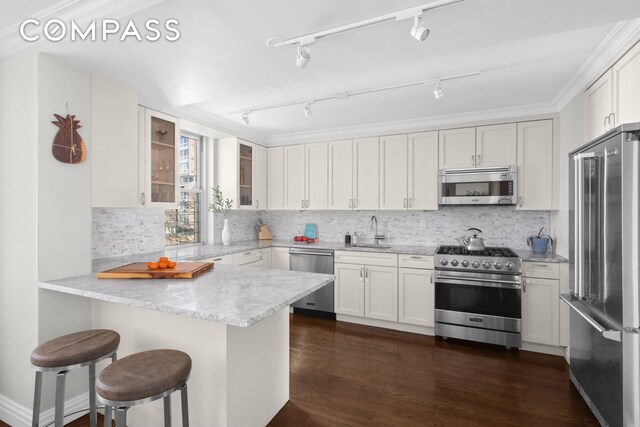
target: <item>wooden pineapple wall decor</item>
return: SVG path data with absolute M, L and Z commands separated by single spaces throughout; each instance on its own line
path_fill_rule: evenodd
M 86 147 L 81 137 L 77 131 L 81 126 L 79 120 L 74 120 L 75 116 L 67 114 L 66 117 L 56 114 L 54 114 L 58 121 L 52 121 L 53 124 L 60 127 L 54 138 L 52 149 L 53 156 L 59 161 L 65 163 L 74 164 L 83 162 L 86 157 Z

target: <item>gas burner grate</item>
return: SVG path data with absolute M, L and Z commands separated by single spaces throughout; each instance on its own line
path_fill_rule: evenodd
M 491 247 L 485 248 L 485 250 L 479 251 L 471 251 L 467 250 L 464 246 L 441 246 L 437 248 L 436 254 L 448 255 L 467 255 L 471 256 L 494 257 L 512 257 L 516 258 L 519 256 L 509 248 Z

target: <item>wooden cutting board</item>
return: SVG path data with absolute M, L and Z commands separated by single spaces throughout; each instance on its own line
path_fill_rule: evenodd
M 146 263 L 134 263 L 111 269 L 100 272 L 95 276 L 100 279 L 192 279 L 212 269 L 214 264 L 211 262 L 177 262 L 175 269 L 160 269 L 152 270 L 148 268 Z

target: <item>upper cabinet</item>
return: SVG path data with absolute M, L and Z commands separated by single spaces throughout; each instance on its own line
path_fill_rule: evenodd
M 333 141 L 328 143 L 328 165 L 329 169 L 328 180 L 328 209 L 333 210 L 345 210 L 352 209 L 353 205 L 353 195 L 352 191 L 353 181 L 353 144 L 352 140 L 343 140 L 339 141 Z
M 439 165 L 440 169 L 474 168 L 515 165 L 517 158 L 516 127 L 515 123 L 484 126 L 473 128 L 450 129 L 439 132 Z
M 141 203 L 141 190 L 138 186 L 140 163 L 138 133 L 138 109 L 137 92 L 132 88 L 94 73 L 92 77 L 92 153 L 90 157 L 92 172 L 92 207 L 120 208 L 139 207 Z
M 139 111 L 141 146 L 140 155 L 143 165 L 140 169 L 142 176 L 141 180 L 142 186 L 141 203 L 146 206 L 169 207 L 175 207 L 178 199 L 178 168 L 179 130 L 178 119 L 169 115 L 141 107 Z
M 518 199 L 517 210 L 552 210 L 553 176 L 553 120 L 541 120 L 540 121 L 522 122 L 517 124 L 518 136 Z
M 616 126 L 620 124 L 640 121 L 640 79 L 637 77 L 640 76 L 640 42 L 626 53 L 613 67 L 612 75 L 613 85 L 613 116 L 611 120 L 611 127 Z
M 586 118 L 585 123 L 585 139 L 589 141 L 603 134 L 613 127 L 611 122 L 612 118 L 615 120 L 613 109 L 613 74 L 612 69 L 610 69 L 586 90 L 585 97 Z
M 284 209 L 296 210 L 307 209 L 318 210 L 327 209 L 328 197 L 328 143 L 318 143 L 314 144 L 284 146 Z
M 394 135 L 380 137 L 379 148 L 380 171 L 379 175 L 380 183 L 379 189 L 380 193 L 379 197 L 380 209 L 385 210 L 393 210 L 406 209 L 408 206 L 408 186 L 407 162 L 408 154 L 407 135 Z
M 223 194 L 224 198 L 229 198 L 233 200 L 233 207 L 237 209 L 267 209 L 267 150 L 263 147 L 241 139 L 235 138 L 224 138 L 217 141 L 217 157 L 216 155 L 218 177 L 217 181 Z
M 267 196 L 269 210 L 282 210 L 284 207 L 284 147 L 270 147 L 267 152 L 268 158 L 268 198 Z
M 336 141 L 328 143 L 328 210 L 377 210 L 379 206 L 379 137 L 371 137 L 352 140 Z

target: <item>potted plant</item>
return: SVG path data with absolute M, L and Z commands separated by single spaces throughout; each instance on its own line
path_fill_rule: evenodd
M 531 235 L 527 238 L 527 243 L 534 253 L 543 254 L 547 252 L 549 244 L 553 245 L 554 241 L 553 241 L 552 237 L 547 234 L 543 234 L 544 228 L 545 227 L 541 227 L 537 234 Z
M 232 199 L 224 199 L 221 191 L 218 186 L 212 188 L 213 192 L 213 203 L 209 203 L 209 210 L 215 213 L 219 213 L 223 215 L 224 219 L 224 224 L 222 232 L 222 241 L 223 245 L 229 245 L 231 242 L 231 228 L 227 218 L 227 214 L 228 214 L 232 207 L 233 201 Z

